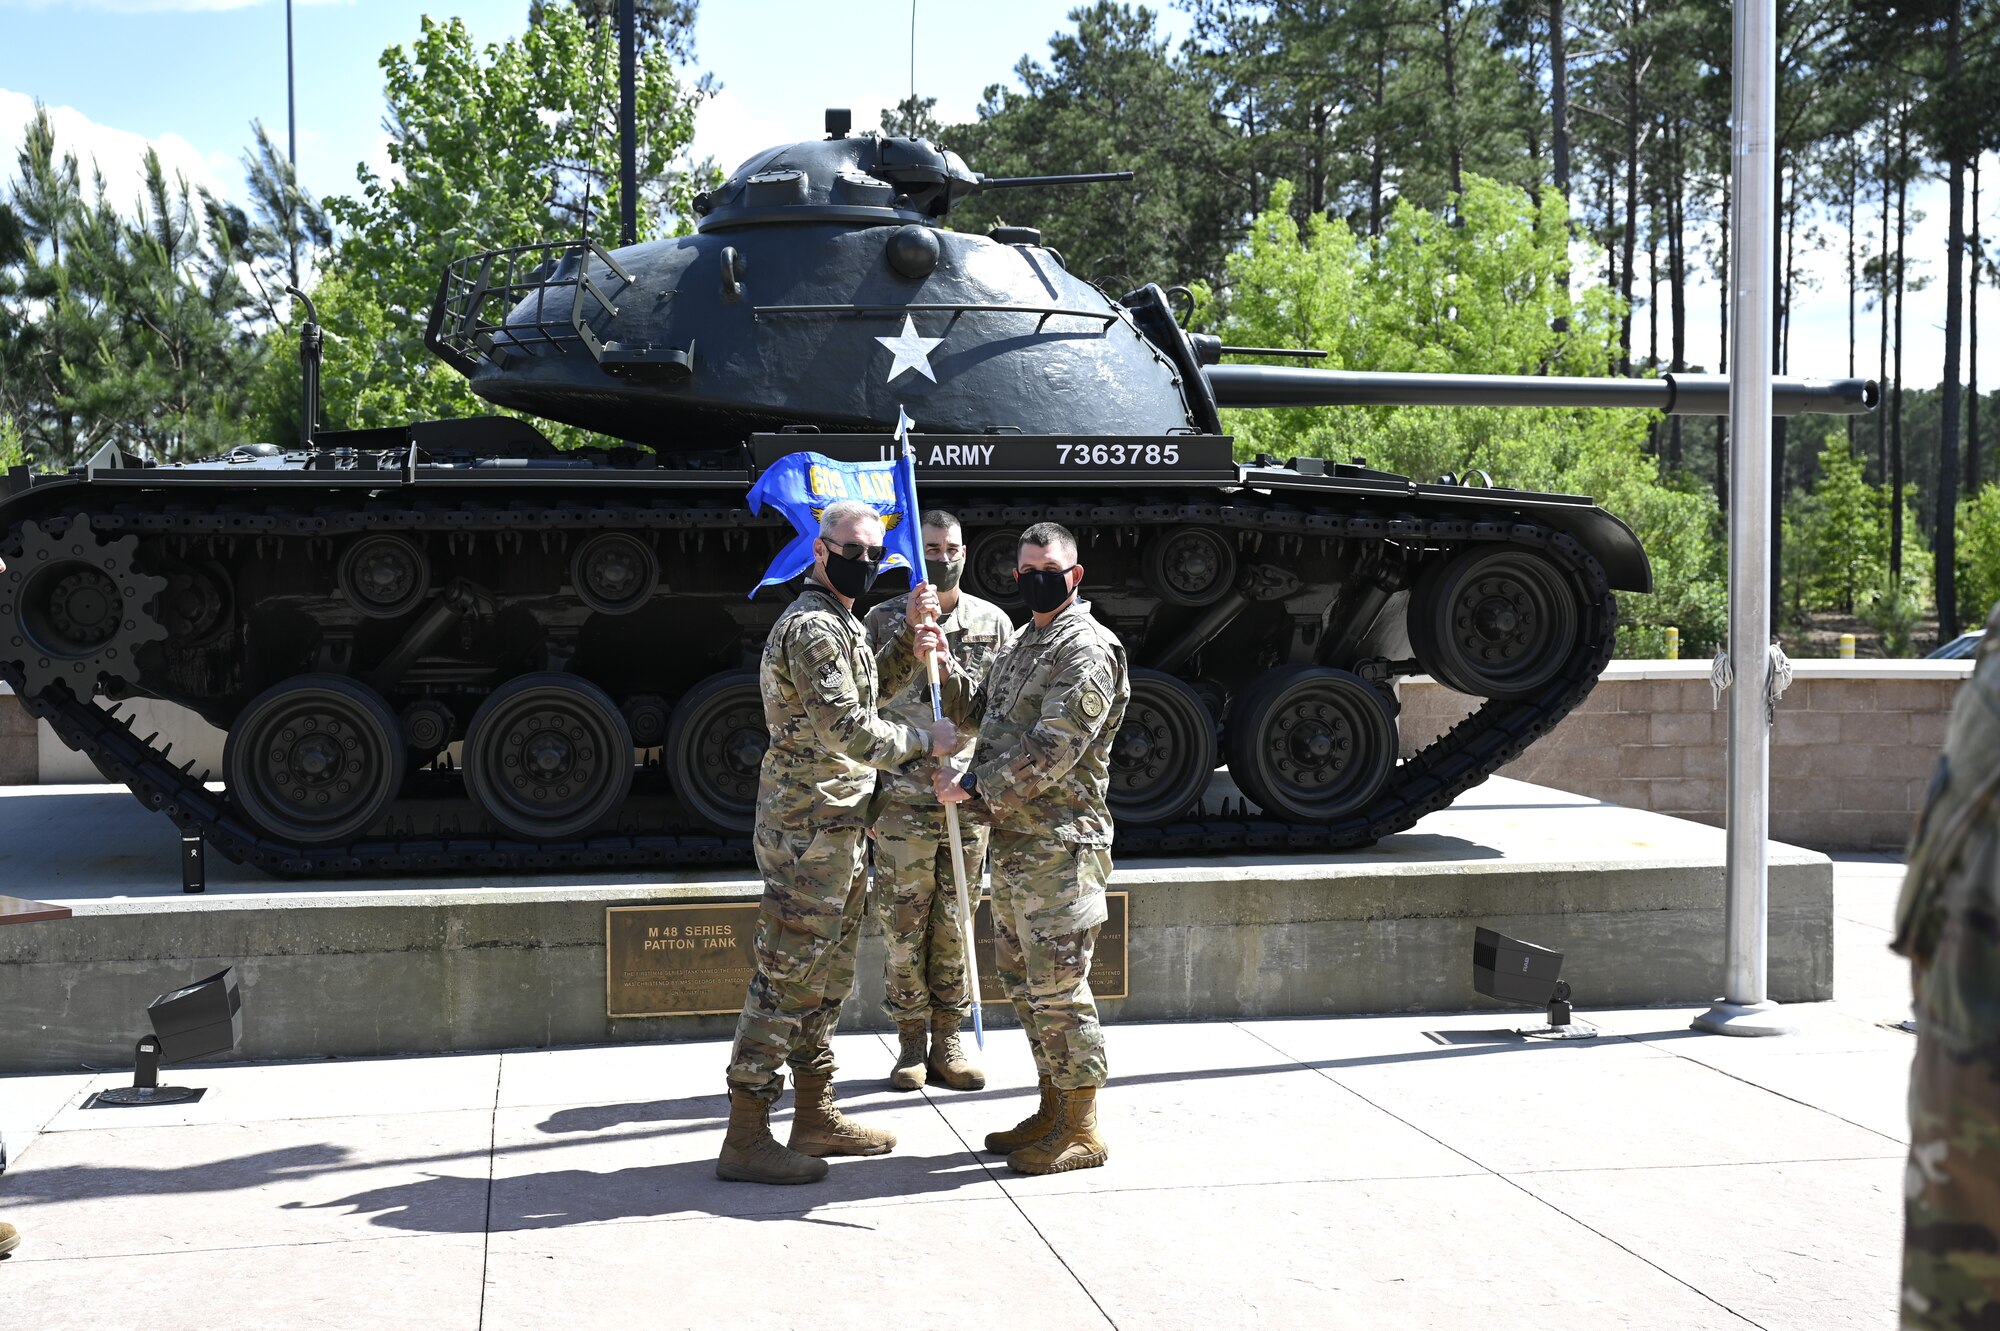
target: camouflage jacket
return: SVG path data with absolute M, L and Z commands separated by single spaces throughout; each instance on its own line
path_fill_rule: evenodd
M 1026 624 L 1000 653 L 981 682 L 954 673 L 944 688 L 945 711 L 955 722 L 979 727 L 973 766 L 981 798 L 966 807 L 999 828 L 1052 835 L 1060 844 L 1108 848 L 1112 838 L 1112 820 L 1106 800 L 1110 751 L 1131 691 L 1124 649 L 1116 637 L 1093 619 L 1086 603 L 1078 599 L 1045 627 Z
M 810 581 L 777 620 L 766 641 L 760 667 L 760 684 L 770 745 L 761 763 L 757 817 L 760 824 L 825 827 L 866 824 L 877 769 L 898 766 L 929 751 L 928 733 L 877 714 L 878 668 L 860 620 L 825 588 Z M 892 666 L 891 691 L 902 685 L 916 666 L 914 654 L 906 651 Z
M 961 591 L 957 605 L 939 620 L 950 648 L 954 673 L 961 673 L 975 683 L 984 679 L 993 660 L 1014 634 L 1012 621 L 997 605 Z M 865 619 L 869 639 L 876 652 L 878 671 L 885 677 L 904 668 L 902 658 L 910 654 L 906 597 L 896 597 L 872 609 Z M 885 717 L 919 727 L 933 720 L 927 671 L 911 669 L 906 684 L 892 692 L 885 689 L 881 709 Z M 937 809 L 928 762 L 921 760 L 879 777 L 879 787 L 892 797 Z M 961 767 L 972 758 L 975 738 L 969 726 L 955 758 Z
M 1980 902 L 1953 898 L 1952 883 L 1965 878 L 1971 865 L 1980 859 L 1979 842 L 2000 840 L 2000 606 L 1995 607 L 1977 655 L 1974 673 L 1962 687 L 1954 703 L 1945 744 L 1909 848 L 1907 872 L 1897 911 L 1894 949 L 1923 967 L 1932 962 L 1947 912 L 2000 909 L 2000 900 Z M 1999 896 L 2000 883 L 1970 885 Z M 2000 1019 L 2000 975 L 1995 975 L 1996 1013 Z M 1988 1036 L 2000 1037 L 2000 1021 L 1996 1021 Z M 1996 940 L 1994 958 L 2000 962 L 2000 940 Z
M 2000 1026 L 2000 776 L 2000 607 L 1995 608 L 1971 678 L 1960 688 L 1952 710 L 1946 744 L 1909 849 L 1907 874 L 1897 910 L 1894 949 L 1912 959 L 1917 1038 L 1910 1083 L 1910 1146 L 1905 1181 L 1902 1326 L 1943 1331 L 1991 1324 L 2000 1298 L 2000 1267 L 1993 1258 L 2000 1241 Z

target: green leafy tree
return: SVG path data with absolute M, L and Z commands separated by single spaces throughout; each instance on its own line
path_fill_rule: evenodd
M 1291 213 L 1292 189 L 1282 181 L 1228 266 L 1226 300 L 1200 289 L 1197 319 L 1218 319 L 1225 342 L 1325 349 L 1328 367 L 1394 371 L 1606 375 L 1618 354 L 1618 301 L 1600 287 L 1566 283 L 1567 227 L 1559 196 L 1546 193 L 1539 207 L 1523 190 L 1472 176 L 1452 218 L 1402 202 L 1392 212 L 1378 237 L 1361 236 L 1348 223 L 1313 215 L 1302 228 Z M 1381 406 L 1226 413 L 1240 454 L 1365 456 L 1375 465 L 1422 478 L 1484 470 L 1501 486 L 1587 493 L 1632 525 L 1653 561 L 1656 592 L 1621 599 L 1623 650 L 1657 652 L 1664 627 L 1678 626 L 1690 653 L 1712 647 L 1721 635 L 1726 606 L 1714 503 L 1706 494 L 1662 479 L 1654 460 L 1643 453 L 1649 422 L 1645 413 L 1589 410 Z
M 1983 625 L 2000 600 L 2000 483 L 1988 483 L 1975 493 L 1960 501 L 1957 514 L 1959 566 L 1957 584 L 1961 622 L 1968 627 Z
M 453 416 L 488 411 L 450 368 L 427 357 L 420 340 L 441 271 L 450 260 L 473 252 L 610 230 L 618 213 L 618 55 L 615 31 L 567 6 L 544 5 L 522 36 L 477 49 L 462 21 L 424 18 L 417 42 L 384 52 L 391 176 L 358 167 L 359 194 L 326 199 L 327 212 L 345 229 L 332 263 L 343 284 L 336 299 L 323 302 L 322 321 L 341 340 L 329 343 L 325 422 L 350 426 L 398 396 L 412 416 Z M 677 80 L 672 43 L 653 43 L 640 54 L 635 77 L 641 240 L 667 231 L 677 218 L 691 216 L 692 195 L 703 180 L 677 166 L 692 135 L 700 93 Z M 350 297 L 371 300 L 382 312 L 343 329 L 333 319 Z M 387 345 L 362 345 L 357 329 L 377 329 Z
M 982 231 L 995 224 L 1034 225 L 1065 255 L 1070 268 L 1117 295 L 1151 281 L 1167 284 L 1216 275 L 1222 254 L 1236 229 L 1219 164 L 1225 136 L 1212 115 L 1206 82 L 1169 51 L 1151 10 L 1102 1 L 1070 12 L 1077 31 L 1053 36 L 1047 65 L 1024 56 L 1014 71 L 1024 90 L 988 87 L 976 122 L 944 130 L 941 141 L 986 175 L 1009 176 L 1134 170 L 1137 178 L 1128 184 L 1019 189 L 977 196 L 954 211 L 951 224 L 961 230 Z
M 1879 520 L 1887 509 L 1881 488 L 1867 484 L 1862 460 L 1856 456 L 1842 428 L 1828 429 L 1819 457 L 1819 481 L 1810 493 L 1795 501 L 1796 541 L 1787 538 L 1785 550 L 1797 549 L 1795 596 L 1804 608 L 1854 614 L 1866 594 L 1882 585 L 1887 573 L 1885 539 Z

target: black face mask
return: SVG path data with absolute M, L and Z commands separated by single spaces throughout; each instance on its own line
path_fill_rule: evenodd
M 1035 569 L 1016 572 L 1017 586 L 1030 610 L 1040 615 L 1056 611 L 1071 595 L 1073 590 L 1067 580 L 1068 570 Z
M 962 557 L 956 560 L 948 561 L 942 560 L 929 564 L 928 568 L 935 589 L 942 592 L 951 592 L 959 587 L 966 563 Z
M 850 599 L 859 599 L 871 589 L 880 572 L 880 562 L 851 558 L 830 550 L 825 561 L 825 572 L 828 583 L 839 594 Z

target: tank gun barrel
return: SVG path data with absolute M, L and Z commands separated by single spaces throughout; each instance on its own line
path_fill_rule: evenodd
M 1722 375 L 1669 374 L 1650 379 L 1396 373 L 1264 366 L 1217 365 L 1203 368 L 1219 407 L 1253 408 L 1364 405 L 1399 405 L 1632 408 L 1658 410 L 1670 415 L 1728 415 L 1730 379 Z M 1782 416 L 1805 414 L 1866 414 L 1880 403 L 1879 384 L 1866 378 L 1827 380 L 1779 377 L 1772 379 L 1773 413 Z
M 979 177 L 972 193 L 996 189 L 1076 185 L 1128 181 L 1136 178 L 1133 170 L 1111 172 L 1019 177 Z

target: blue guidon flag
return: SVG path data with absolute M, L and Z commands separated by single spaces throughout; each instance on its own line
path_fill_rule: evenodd
M 874 507 L 884 523 L 886 555 L 881 568 L 908 569 L 913 583 L 927 581 L 915 477 L 915 461 L 907 438 L 912 423 L 900 407 L 895 437 L 902 446 L 897 461 L 841 462 L 811 451 L 788 454 L 770 466 L 747 494 L 753 512 L 773 505 L 789 519 L 799 534 L 779 552 L 749 596 L 766 586 L 788 582 L 814 566 L 812 545 L 819 532 L 820 513 L 833 502 L 857 499 Z

